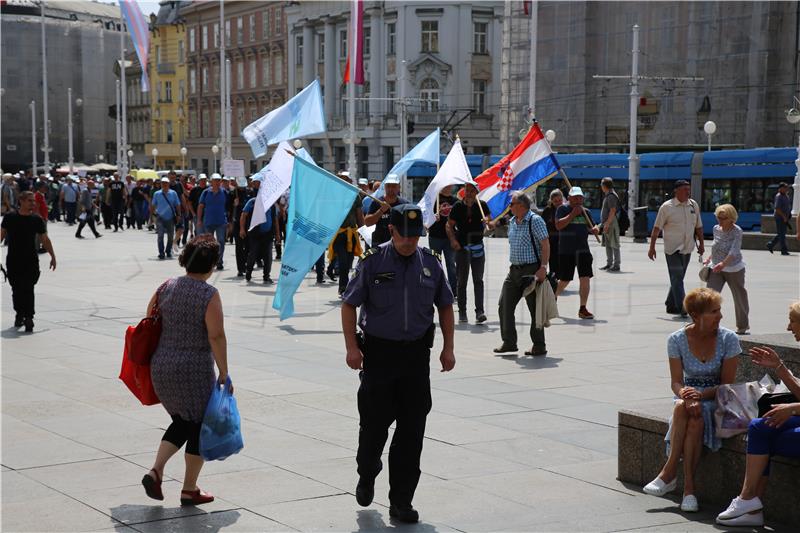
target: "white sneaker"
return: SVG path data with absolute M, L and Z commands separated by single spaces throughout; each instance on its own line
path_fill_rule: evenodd
M 730 519 L 724 519 L 716 518 L 716 523 L 727 526 L 759 527 L 764 526 L 764 519 L 763 512 L 760 511 L 753 514 L 746 514 Z
M 670 483 L 666 483 L 659 477 L 657 477 L 652 481 L 643 487 L 643 491 L 649 495 L 658 496 L 663 496 L 675 490 L 677 483 L 677 475 Z
M 758 497 L 754 497 L 748 500 L 744 500 L 737 496 L 731 502 L 728 508 L 717 516 L 717 520 L 720 524 L 722 520 L 728 520 L 742 516 L 756 511 L 760 511 L 763 507 L 762 503 Z
M 680 506 L 681 511 L 688 512 L 697 512 L 699 509 L 699 505 L 697 499 L 694 495 L 685 495 Z

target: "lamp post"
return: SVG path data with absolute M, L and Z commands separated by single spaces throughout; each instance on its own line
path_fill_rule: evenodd
M 556 133 L 553 129 L 548 129 L 545 133 L 545 138 L 548 142 L 552 144 L 556 137 Z
M 800 211 L 800 139 L 797 147 L 798 157 L 795 162 L 797 169 L 794 181 L 793 187 L 792 216 L 797 216 Z M 791 124 L 796 126 L 800 121 L 800 110 L 793 107 L 786 112 L 787 121 Z M 794 103 L 800 107 L 800 101 L 794 96 Z
M 217 172 L 217 155 L 219 151 L 219 147 L 215 144 L 216 145 L 212 145 L 211 150 L 213 154 L 213 159 L 214 163 L 212 169 L 213 167 L 213 172 Z
M 128 168 L 129 172 L 132 166 L 132 159 L 134 154 L 133 150 L 129 150 L 127 151 L 128 161 Z
M 153 148 L 151 152 L 153 159 L 153 169 L 156 170 L 157 170 L 157 162 L 158 150 L 157 148 Z
M 182 160 L 181 170 L 182 172 L 181 173 L 183 174 L 185 170 L 185 157 L 188 151 L 186 147 L 181 147 L 180 152 Z
M 711 151 L 711 141 L 712 135 L 716 132 L 717 128 L 715 122 L 711 121 L 707 121 L 704 125 L 703 130 L 707 134 L 708 140 L 708 151 Z
M 73 175 L 74 167 L 73 136 L 72 106 L 73 101 L 72 96 L 72 89 L 68 87 L 68 153 L 69 173 Z M 78 98 L 74 100 L 77 107 L 81 107 L 82 103 L 82 99 Z
M 38 176 L 37 169 L 37 150 L 36 127 L 36 121 L 35 102 L 31 101 L 29 105 L 31 113 L 32 137 L 32 176 Z

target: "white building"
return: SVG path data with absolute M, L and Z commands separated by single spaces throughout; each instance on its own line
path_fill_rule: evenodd
M 468 153 L 497 153 L 499 148 L 500 62 L 503 3 L 498 1 L 427 2 L 364 1 L 365 84 L 357 87 L 357 96 L 371 99 L 357 102 L 356 135 L 362 139 L 356 150 L 358 177 L 379 178 L 400 158 L 399 104 L 390 99 L 409 98 L 408 121 L 413 130 L 408 137 L 409 149 L 438 126 L 448 133 L 442 137 L 441 152 L 446 153 L 458 133 Z M 328 125 L 328 133 L 305 139 L 315 160 L 330 170 L 345 168 L 349 150 L 342 138 L 348 133 L 347 86 L 342 82 L 346 59 L 351 2 L 304 1 L 291 3 L 285 9 L 289 31 L 288 54 L 288 95 L 294 95 L 317 77 L 324 88 L 324 104 Z

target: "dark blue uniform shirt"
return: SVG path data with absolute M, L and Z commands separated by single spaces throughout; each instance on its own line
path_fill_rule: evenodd
M 434 308 L 453 304 L 454 299 L 439 259 L 428 250 L 419 248 L 409 258 L 399 255 L 390 241 L 370 250 L 359 263 L 354 276 L 349 283 L 343 297 L 345 303 L 361 308 L 358 323 L 362 330 L 369 335 L 386 339 L 411 341 L 422 338 L 433 322 Z

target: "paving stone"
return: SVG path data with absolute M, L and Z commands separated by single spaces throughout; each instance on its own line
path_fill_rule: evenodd
M 207 530 L 214 531 L 241 531 L 245 532 L 262 531 L 271 531 L 280 532 L 294 530 L 290 527 L 244 509 L 214 512 L 204 512 L 190 516 L 135 524 L 135 529 L 143 533 L 178 533 Z

